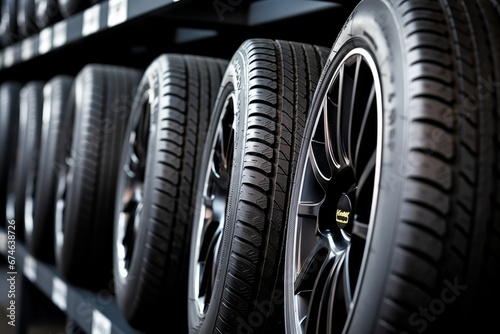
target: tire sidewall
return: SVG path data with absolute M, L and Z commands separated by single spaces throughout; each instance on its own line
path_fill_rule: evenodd
M 54 255 L 54 225 L 56 192 L 60 175 L 64 172 L 65 160 L 64 151 L 69 143 L 67 135 L 72 125 L 73 114 L 71 109 L 67 110 L 67 98 L 71 89 L 73 77 L 61 76 L 54 78 L 44 86 L 44 99 L 43 114 L 40 141 L 40 155 L 36 177 L 37 183 L 34 196 L 34 221 L 31 251 L 36 255 L 38 254 L 52 263 Z M 44 104 L 50 98 L 50 111 Z M 47 249 L 47 243 L 52 247 Z
M 190 255 L 188 298 L 188 326 L 190 333 L 214 333 L 225 284 L 225 279 L 229 264 L 229 256 L 234 233 L 234 226 L 230 223 L 235 221 L 237 212 L 237 204 L 239 200 L 238 190 L 242 179 L 242 174 L 238 167 L 243 165 L 248 111 L 246 107 L 248 99 L 247 57 L 241 47 L 233 56 L 225 72 L 214 108 L 206 139 L 200 171 L 208 171 L 215 136 L 222 114 L 225 101 L 230 94 L 234 94 L 236 100 L 234 114 L 235 114 L 234 151 L 226 212 L 226 221 L 223 228 L 222 237 L 219 252 L 220 259 L 210 302 L 206 313 L 200 316 L 196 302 L 197 296 L 193 295 L 194 288 L 192 267 L 198 262 L 196 244 L 196 239 L 201 217 L 201 204 L 203 200 L 206 177 L 201 176 L 197 186 Z
M 13 194 L 13 180 L 15 177 L 15 167 L 17 156 L 18 128 L 19 120 L 19 93 L 21 88 L 19 84 L 11 82 L 7 82 L 2 85 L 1 90 L 1 97 L 2 109 L 0 117 L 2 121 L 0 125 L 1 129 L 0 138 L 1 136 L 0 151 L 0 156 L 2 160 L 1 175 L 1 180 L 3 185 L 2 194 L 0 195 L 1 207 L 7 218 L 15 218 L 7 216 L 7 210 L 8 198 Z
M 155 90 L 161 86 L 159 77 L 163 67 L 165 66 L 165 61 L 157 59 L 147 70 L 142 79 L 136 92 L 130 119 L 125 133 L 123 149 L 120 161 L 118 185 L 116 195 L 113 254 L 114 258 L 113 262 L 115 282 L 115 289 L 118 303 L 123 311 L 128 315 L 127 309 L 131 314 L 135 313 L 129 307 L 135 304 L 132 300 L 136 297 L 137 289 L 139 285 L 133 281 L 138 280 L 140 276 L 140 272 L 143 265 L 144 253 L 147 236 L 149 231 L 148 226 L 149 217 L 148 213 L 151 201 L 149 189 L 154 189 L 153 180 L 154 182 L 154 167 L 156 164 L 155 154 L 158 135 L 158 126 L 157 128 L 161 99 L 160 97 L 156 106 L 151 105 L 150 116 L 149 133 L 146 166 L 144 178 L 144 191 L 143 208 L 139 231 L 137 238 L 134 242 L 134 249 L 127 277 L 124 277 L 119 274 L 117 247 L 118 228 L 119 228 L 118 222 L 123 205 L 122 198 L 127 177 L 123 168 L 130 156 L 129 138 L 131 133 L 137 126 L 143 111 L 141 102 L 142 96 L 148 92 L 152 95 L 159 96 L 159 92 Z

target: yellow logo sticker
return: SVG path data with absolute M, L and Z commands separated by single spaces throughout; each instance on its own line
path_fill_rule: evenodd
M 349 220 L 350 213 L 349 212 L 338 209 L 337 208 L 336 217 L 336 222 L 340 224 L 347 224 Z

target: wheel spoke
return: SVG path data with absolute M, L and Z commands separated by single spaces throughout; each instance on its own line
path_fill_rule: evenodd
M 310 218 L 318 217 L 321 206 L 321 203 L 301 202 L 298 205 L 297 213 L 299 216 L 306 217 L 312 217 Z
M 231 99 L 226 102 L 227 111 L 222 121 L 218 125 L 216 137 L 216 145 L 218 149 L 220 168 L 227 171 L 230 167 L 230 162 L 229 162 L 232 158 L 232 153 L 231 151 L 233 147 L 232 143 L 234 134 L 234 126 L 235 126 L 233 121 L 234 115 L 232 111 L 232 101 Z
M 228 141 L 226 141 L 226 136 L 229 137 L 227 133 L 226 128 L 223 124 L 219 124 L 219 128 L 217 134 L 217 142 L 214 154 L 216 154 L 216 158 L 212 160 L 219 162 L 218 163 L 217 169 L 218 171 L 222 170 L 227 169 L 227 163 Z
M 306 171 L 306 178 L 311 181 L 314 182 L 311 178 L 312 176 L 321 187 L 325 192 L 328 187 L 329 182 L 331 177 L 331 160 L 325 165 L 322 154 L 325 149 L 323 144 L 317 143 L 313 143 L 310 151 L 309 152 L 309 161 L 310 167 Z
M 352 90 L 351 97 L 349 115 L 349 121 L 348 130 L 349 128 L 348 136 L 347 151 L 348 157 L 350 162 L 353 162 L 352 147 L 353 124 L 353 120 L 355 112 L 354 108 L 356 100 L 357 90 L 358 92 L 358 86 L 359 76 L 362 58 L 361 56 L 356 56 L 356 65 L 354 78 L 352 86 Z
M 209 194 L 214 195 L 218 194 L 221 190 L 225 190 L 227 187 L 227 181 L 226 179 L 228 178 L 227 171 L 223 168 L 219 168 L 223 166 L 215 166 L 215 164 L 212 164 L 210 171 L 209 180 L 211 185 L 212 185 L 211 189 L 209 189 Z
M 344 258 L 344 262 L 341 269 L 342 272 L 344 292 L 344 297 L 346 305 L 346 309 L 347 313 L 348 313 L 351 307 L 353 299 L 353 291 L 351 286 L 350 263 L 349 257 L 350 255 L 351 245 L 348 245 Z
M 200 262 L 205 262 L 209 261 L 211 255 L 210 255 L 214 248 L 218 238 L 221 231 L 221 227 L 218 221 L 214 220 L 213 218 L 209 218 L 206 222 L 202 234 L 202 242 L 200 250 L 199 259 Z
M 222 234 L 222 229 L 220 226 L 215 232 L 210 240 L 205 256 L 202 261 L 201 253 L 199 262 L 204 265 L 202 267 L 200 287 L 200 292 L 205 293 L 209 293 L 210 288 L 214 282 L 214 275 L 216 264 L 215 258 L 217 254 L 217 247 L 220 241 Z
M 319 300 L 318 314 L 316 322 L 316 333 L 323 333 L 327 332 L 328 322 L 330 317 L 329 310 L 329 306 L 331 302 L 329 298 L 332 289 L 334 284 L 336 273 L 336 267 L 338 264 L 335 258 L 330 259 L 331 265 L 328 274 L 323 286 L 316 286 L 313 292 L 318 294 Z M 320 280 L 318 280 L 317 283 L 321 284 Z
M 329 105 L 325 103 L 323 108 L 324 120 L 324 125 L 323 123 L 324 131 L 324 141 L 326 156 L 330 170 L 335 170 L 338 164 L 336 155 L 338 151 L 337 147 L 334 143 L 335 133 L 333 138 L 332 136 L 332 132 L 338 132 L 332 129 L 331 123 L 336 123 L 333 113 L 338 112 L 334 109 L 338 109 L 338 106 L 330 99 L 328 99 Z
M 295 278 L 295 293 L 305 290 L 311 290 L 313 287 L 314 277 L 318 277 L 318 270 L 321 270 L 322 266 L 329 255 L 329 251 L 325 242 L 320 238 L 316 236 L 316 242 L 312 246 L 304 245 L 304 241 L 302 239 L 301 242 L 303 247 L 300 258 L 300 268 Z M 301 237 L 305 235 L 302 233 Z
M 329 301 L 328 298 L 329 293 L 328 292 L 331 288 L 331 282 L 333 281 L 335 260 L 335 257 L 329 257 L 322 263 L 313 286 L 305 324 L 305 333 L 317 333 L 321 332 L 321 320 L 325 315 L 323 310 L 328 308 Z
M 342 327 L 345 322 L 347 315 L 343 306 L 346 302 L 345 290 L 343 286 L 343 276 L 341 273 L 342 269 L 345 265 L 346 252 L 344 252 L 337 260 L 333 269 L 335 273 L 334 274 L 333 282 L 328 299 L 330 302 L 328 306 L 327 314 L 328 314 L 326 327 L 327 329 L 326 333 L 333 333 L 338 332 L 335 327 Z M 342 304 L 342 308 L 338 307 Z
M 364 186 L 368 183 L 366 181 L 369 179 L 370 175 L 374 172 L 376 163 L 376 152 L 373 152 L 371 156 L 363 170 L 363 171 L 358 180 L 357 185 L 356 196 L 359 197 L 359 196 L 363 190 Z
M 367 238 L 368 230 L 368 224 L 360 222 L 359 221 L 355 219 L 353 223 L 352 235 L 354 235 L 364 240 L 368 239 Z
M 365 132 L 369 114 L 370 114 L 372 107 L 375 101 L 375 87 L 372 83 L 372 88 L 371 88 L 367 103 L 363 114 L 363 118 L 362 120 L 356 145 L 355 160 L 356 161 L 358 161 L 360 152 L 363 135 Z
M 343 64 L 339 72 L 339 76 L 337 79 L 339 83 L 338 96 L 337 119 L 337 123 L 336 128 L 337 130 L 335 135 L 338 155 L 338 163 L 341 164 L 343 163 L 343 159 L 341 159 L 343 148 L 343 138 L 342 140 L 343 133 L 342 128 L 342 124 L 344 105 L 345 101 L 344 100 L 344 77 L 345 67 Z

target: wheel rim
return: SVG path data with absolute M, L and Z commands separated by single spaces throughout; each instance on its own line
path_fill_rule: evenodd
M 210 302 L 218 268 L 219 251 L 225 222 L 227 202 L 230 180 L 232 172 L 232 165 L 234 145 L 234 115 L 236 99 L 235 94 L 230 94 L 225 100 L 212 145 L 207 171 L 204 180 L 203 201 L 201 205 L 201 212 L 198 224 L 198 228 L 195 232 L 196 261 L 193 265 L 192 272 L 194 294 L 199 315 L 205 314 Z
M 291 242 L 292 249 L 293 291 L 293 306 L 292 325 L 297 333 L 341 333 L 348 323 L 357 299 L 357 289 L 362 281 L 374 222 L 380 176 L 382 125 L 381 87 L 377 68 L 373 59 L 367 51 L 358 48 L 348 53 L 335 69 L 331 69 L 329 85 L 323 98 L 309 144 L 305 164 L 302 171 L 297 210 L 293 223 L 295 228 Z
M 33 233 L 34 225 L 34 204 L 35 186 L 34 188 L 35 178 L 34 173 L 35 172 L 31 171 L 27 179 L 27 183 L 25 201 L 25 213 L 24 217 L 25 231 L 25 235 L 28 237 L 32 237 Z
M 128 145 L 127 158 L 123 167 L 125 181 L 124 184 L 123 193 L 118 222 L 116 245 L 118 264 L 118 272 L 123 279 L 128 276 L 129 271 L 142 218 L 144 193 L 144 185 L 148 147 L 150 123 L 150 115 L 149 92 L 146 91 L 141 100 L 142 109 L 140 114 L 137 118 L 129 137 Z
M 56 199 L 55 222 L 54 231 L 55 229 L 55 243 L 56 245 L 55 250 L 57 258 L 60 258 L 64 242 L 65 224 L 64 217 L 66 206 L 66 202 L 67 190 L 70 186 L 73 180 L 74 160 L 69 149 L 66 153 L 65 164 L 59 172 L 57 183 Z

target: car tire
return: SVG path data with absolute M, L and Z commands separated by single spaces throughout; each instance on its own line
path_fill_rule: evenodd
M 194 209 L 192 205 L 195 192 L 195 177 L 198 173 L 199 163 L 211 112 L 227 61 L 190 55 L 165 54 L 154 60 L 145 73 L 138 88 L 125 138 L 117 194 L 114 237 L 114 269 L 115 291 L 118 305 L 130 323 L 139 330 L 152 331 L 166 321 L 177 329 L 178 333 L 186 332 L 187 315 L 187 282 L 191 225 Z
M 35 19 L 36 25 L 38 29 L 42 29 L 51 25 L 57 22 L 62 18 L 57 0 L 36 0 L 35 3 Z
M 40 136 L 42 120 L 43 100 L 43 87 L 44 83 L 39 81 L 32 81 L 24 85 L 20 91 L 18 141 L 17 140 L 18 155 L 15 168 L 14 200 L 15 216 L 8 218 L 16 221 L 16 237 L 24 241 L 25 214 L 25 210 L 27 187 L 34 187 L 34 178 L 31 177 L 30 170 L 38 164 Z
M 66 108 L 73 78 L 66 76 L 56 76 L 45 84 L 43 90 L 43 111 L 40 141 L 40 152 L 38 163 L 31 166 L 27 181 L 32 184 L 27 186 L 25 206 L 25 243 L 33 256 L 45 262 L 54 263 L 54 232 L 55 198 L 58 172 L 64 164 L 65 148 L 70 145 L 69 138 L 74 115 Z
M 140 77 L 140 72 L 134 69 L 108 65 L 88 64 L 75 77 L 71 95 L 75 98 L 68 102 L 75 118 L 72 130 L 71 148 L 64 158 L 66 165 L 59 169 L 58 186 L 56 195 L 55 234 L 55 260 L 58 270 L 70 283 L 91 289 L 107 288 L 112 280 L 112 240 L 114 205 L 119 157 L 125 128 L 129 114 L 131 101 Z
M 102 1 L 103 0 L 58 0 L 60 11 L 62 15 L 66 18 L 71 16 L 84 10 L 92 5 Z
M 281 261 L 284 229 L 287 218 L 288 191 L 295 166 L 294 162 L 307 111 L 329 49 L 294 42 L 263 39 L 252 39 L 244 42 L 234 55 L 224 75 L 207 136 L 196 197 L 191 247 L 188 298 L 188 324 L 190 333 L 236 333 L 243 332 L 262 333 L 283 332 L 283 266 Z
M 287 333 L 424 333 L 467 332 L 494 325 L 500 307 L 487 301 L 499 298 L 500 172 L 500 104 L 500 11 L 495 1 L 391 1 L 362 1 L 351 15 L 334 45 L 317 90 L 306 127 L 293 188 L 287 239 L 285 300 Z
M 17 11 L 17 30 L 19 37 L 24 38 L 30 36 L 39 31 L 39 29 L 37 26 L 36 21 L 35 0 L 18 0 Z
M 0 87 L 0 212 L 7 217 L 7 198 L 13 196 L 13 183 L 17 153 L 17 144 L 19 117 L 19 94 L 22 87 L 20 83 L 14 82 L 4 82 Z M 4 227 L 5 219 L 0 224 Z M 11 215 L 12 220 L 14 215 Z
M 0 6 L 1 4 L 0 19 L 0 46 L 7 46 L 13 43 L 15 39 L 15 35 L 17 34 L 17 0 L 2 0 Z

